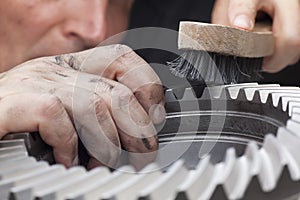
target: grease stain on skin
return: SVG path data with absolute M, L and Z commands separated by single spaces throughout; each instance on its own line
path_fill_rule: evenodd
M 152 150 L 152 146 L 151 146 L 149 141 L 143 134 L 142 136 L 142 140 L 143 144 L 148 150 Z
M 78 70 L 79 66 L 77 65 L 79 65 L 77 60 L 74 56 L 70 55 L 60 55 L 55 57 L 55 64 L 59 65 L 60 66 L 66 67 L 70 67 L 76 70 Z
M 91 83 L 97 83 L 101 81 L 101 80 L 97 78 L 93 78 L 88 81 Z
M 78 69 L 77 62 L 76 58 L 74 56 L 70 55 L 69 58 L 69 59 L 68 63 L 70 67 L 74 69 Z
M 56 63 L 54 63 L 61 66 L 65 63 L 64 62 L 63 56 L 56 56 L 55 59 Z
M 52 89 L 51 90 L 50 88 L 49 93 L 53 95 L 54 94 L 56 93 L 57 89 L 55 88 Z
M 23 82 L 26 81 L 30 79 L 29 77 L 24 77 L 26 78 L 23 78 L 19 81 Z
M 45 75 L 41 75 L 41 79 L 42 78 L 45 80 L 52 82 L 54 82 L 54 79 L 52 77 Z
M 53 72 L 56 74 L 60 76 L 66 78 L 70 76 L 57 72 Z
M 105 87 L 105 91 L 107 90 L 112 91 L 114 89 L 114 85 L 111 84 L 107 82 L 100 78 L 93 78 L 88 81 L 91 83 L 96 83 L 101 84 L 101 89 L 104 89 Z

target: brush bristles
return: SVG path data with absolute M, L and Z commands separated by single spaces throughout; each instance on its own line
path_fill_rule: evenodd
M 261 70 L 263 58 L 246 58 L 231 56 L 222 55 L 217 53 L 210 53 L 202 51 L 188 50 L 179 57 L 173 61 L 168 63 L 171 70 L 174 75 L 191 80 L 195 80 L 202 81 L 206 83 L 218 84 L 222 84 L 239 83 L 249 81 L 257 81 L 260 77 L 259 73 Z

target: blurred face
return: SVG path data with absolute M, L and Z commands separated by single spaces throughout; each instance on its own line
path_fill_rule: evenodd
M 0 72 L 10 69 L 16 65 L 33 58 L 44 56 L 68 53 L 82 50 L 93 47 L 108 37 L 126 29 L 132 0 L 0 0 Z

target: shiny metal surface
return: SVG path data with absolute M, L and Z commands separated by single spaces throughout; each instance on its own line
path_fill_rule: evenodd
M 207 88 L 203 91 L 190 89 L 166 90 L 166 107 L 168 115 L 165 123 L 158 128 L 160 149 L 156 162 L 149 165 L 139 172 L 135 172 L 131 166 L 120 163 L 120 169 L 113 172 L 104 167 L 88 171 L 81 167 L 67 169 L 59 165 L 50 165 L 45 162 L 36 160 L 48 158 L 36 154 L 45 155 L 50 152 L 43 144 L 34 149 L 32 145 L 40 140 L 32 140 L 30 135 L 26 135 L 25 140 L 26 145 L 12 137 L 0 142 L 0 199 L 114 199 L 205 199 L 297 199 L 300 195 L 300 99 L 296 94 L 300 93 L 300 89 L 296 87 L 281 87 L 277 85 L 260 85 L 252 83 Z

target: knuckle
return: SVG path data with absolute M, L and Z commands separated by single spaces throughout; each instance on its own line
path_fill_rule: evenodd
M 94 101 L 93 103 L 94 105 L 96 115 L 99 122 L 102 122 L 108 120 L 109 116 L 108 115 L 108 109 L 106 104 L 103 98 L 99 96 L 97 96 Z
M 103 98 L 99 97 L 95 100 L 95 103 L 96 115 L 99 125 L 106 130 L 107 130 L 107 127 L 109 127 L 110 133 L 106 132 L 107 140 L 108 138 L 110 142 L 119 149 L 121 147 L 119 139 L 116 128 L 115 129 L 115 124 L 111 116 L 108 108 L 106 103 Z M 115 154 L 117 153 L 118 155 L 118 152 L 115 152 Z M 111 149 L 109 148 L 108 148 L 106 149 Z
M 121 94 L 126 97 L 134 96 L 133 95 L 133 91 L 132 93 L 131 89 L 124 85 L 121 85 L 120 87 L 122 90 L 121 89 L 122 93 Z
M 234 17 L 238 15 L 245 14 L 251 15 L 255 16 L 257 12 L 257 1 L 247 1 L 231 0 L 229 4 L 229 15 L 232 17 Z
M 77 152 L 78 138 L 77 134 L 76 134 L 72 131 L 71 130 L 70 134 L 66 134 L 70 137 L 66 137 L 65 140 L 64 142 L 63 140 L 63 144 L 66 149 L 70 149 L 74 150 L 72 152 L 73 155 L 77 154 Z
M 117 58 L 116 58 L 115 62 L 119 62 L 119 66 L 122 67 L 122 65 L 126 65 L 128 67 L 135 63 L 138 64 L 144 64 L 143 59 L 138 56 L 131 48 L 125 45 L 120 44 L 115 47 L 116 49 Z
M 143 99 L 143 97 L 146 101 L 155 102 L 159 103 L 160 102 L 164 99 L 163 91 L 163 87 L 161 85 L 157 84 L 147 84 L 149 85 L 145 85 L 139 88 L 134 92 L 135 96 L 139 99 Z
M 116 90 L 117 90 L 117 92 L 114 96 L 113 99 L 118 99 L 119 107 L 127 106 L 131 101 L 135 98 L 133 93 L 128 87 L 124 85 L 120 85 Z
M 114 45 L 113 46 L 113 47 L 117 53 L 121 55 L 126 54 L 132 52 L 134 51 L 129 47 L 129 46 L 121 44 L 116 44 Z
M 113 89 L 117 96 L 123 98 L 129 97 L 134 95 L 133 94 L 133 93 L 130 88 L 129 88 L 125 85 L 118 83 L 117 83 L 115 88 Z
M 53 95 L 51 95 L 45 94 L 47 95 L 42 95 L 39 100 L 40 104 L 40 107 L 42 116 L 47 118 L 54 119 L 62 115 L 64 112 L 65 111 L 63 106 L 59 98 Z
M 265 71 L 269 73 L 276 73 L 283 69 L 283 67 L 279 66 L 275 67 L 276 68 L 272 67 L 268 67 L 264 68 Z
M 291 57 L 291 62 L 288 64 L 294 64 L 298 62 L 300 58 L 300 56 L 298 55 L 296 56 L 292 58 Z
M 300 35 L 298 34 L 289 33 L 285 33 L 283 37 L 282 36 L 284 44 L 286 44 L 287 46 L 291 46 L 290 47 L 299 49 L 300 47 Z

